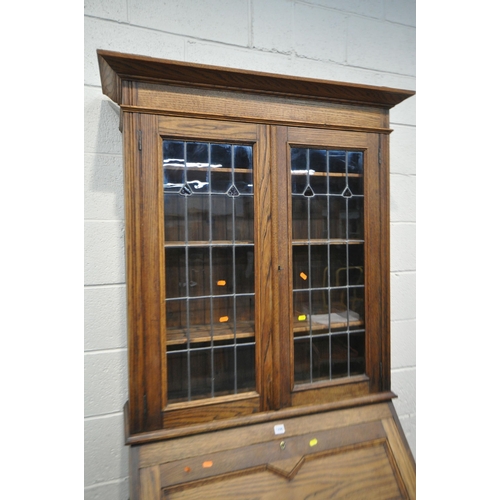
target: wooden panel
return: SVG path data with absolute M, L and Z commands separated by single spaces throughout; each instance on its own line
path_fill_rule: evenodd
M 256 303 L 255 317 L 256 327 L 256 375 L 257 389 L 261 396 L 261 411 L 266 411 L 272 409 L 273 388 L 272 384 L 273 346 L 271 337 L 274 313 L 271 280 L 272 252 L 271 254 L 272 232 L 271 201 L 272 197 L 270 176 L 271 168 L 270 130 L 269 126 L 258 126 L 259 141 L 255 144 L 254 169 L 255 215 L 254 225 L 255 243 L 255 281 Z
M 415 465 L 410 454 L 409 450 L 406 449 L 402 439 L 402 435 L 393 419 L 384 419 L 382 422 L 384 429 L 387 435 L 387 441 L 393 456 L 395 465 L 399 472 L 409 497 L 412 500 L 416 499 L 416 474 Z
M 374 108 L 350 106 L 330 103 L 313 104 L 295 99 L 284 99 L 277 97 L 262 96 L 206 90 L 200 91 L 193 89 L 178 87 L 164 87 L 148 84 L 139 84 L 137 91 L 137 103 L 133 105 L 122 105 L 123 109 L 156 113 L 164 113 L 221 119 L 233 118 L 242 121 L 247 121 L 288 125 L 309 125 L 317 127 L 330 128 L 384 131 L 388 130 L 387 112 Z
M 288 127 L 273 127 L 273 133 L 271 137 L 273 156 L 271 179 L 274 195 L 272 201 L 273 259 L 272 282 L 274 287 L 273 291 L 274 297 L 280 297 L 275 301 L 274 310 L 273 335 L 274 353 L 273 371 L 274 387 L 274 399 L 273 404 L 274 410 L 290 406 L 293 381 L 293 347 L 290 333 L 292 329 L 291 318 L 292 291 L 293 287 L 292 280 L 291 229 L 291 221 L 289 214 L 291 210 L 289 152 L 286 146 L 287 142 Z
M 172 136 L 190 139 L 213 140 L 229 142 L 232 141 L 248 141 L 255 142 L 257 138 L 257 128 L 254 124 L 216 120 L 202 120 L 190 118 L 170 116 L 158 116 L 159 128 L 159 133 L 166 136 Z
M 140 484 L 140 474 L 139 463 L 140 447 L 130 446 L 129 449 L 129 494 L 130 500 L 140 500 L 141 497 L 139 488 Z
M 388 235 L 388 215 L 389 200 L 384 198 L 388 192 L 388 187 L 382 183 L 388 182 L 387 177 L 381 176 L 381 172 L 384 167 L 379 160 L 379 137 L 375 135 L 369 135 L 369 147 L 366 152 L 365 165 L 365 198 L 364 209 L 365 231 L 365 297 L 366 339 L 367 362 L 366 371 L 372 382 L 371 387 L 372 392 L 382 391 L 382 387 L 390 387 L 390 357 L 381 354 L 389 348 L 390 339 L 389 322 L 389 295 L 381 291 L 380 285 L 389 286 L 389 258 L 388 254 L 389 248 L 384 242 Z
M 215 420 L 239 417 L 257 412 L 260 408 L 260 397 L 257 395 L 249 396 L 243 393 L 239 395 L 219 398 L 212 401 L 208 404 L 197 400 L 187 404 L 182 403 L 170 405 L 167 410 L 163 412 L 163 426 L 170 429 L 187 426 L 193 423 L 211 422 Z
M 329 429 L 337 429 L 351 425 L 375 421 L 380 419 L 391 418 L 392 412 L 385 402 L 356 408 L 346 409 L 291 418 L 286 412 L 272 412 L 279 419 L 273 421 L 215 432 L 207 432 L 201 436 L 195 435 L 143 445 L 140 449 L 139 467 L 145 467 L 157 463 L 161 463 L 173 461 L 188 457 L 228 450 L 264 442 L 274 437 L 274 425 L 286 421 L 286 437 L 291 437 L 313 431 L 318 432 Z M 211 427 L 207 425 L 204 430 L 209 431 Z
M 348 149 L 351 148 L 367 148 L 369 135 L 364 133 L 335 130 L 336 131 L 329 130 L 315 129 L 296 127 L 289 127 L 288 132 L 288 143 L 293 146 L 322 147 L 335 147 Z
M 380 247 L 381 258 L 380 267 L 381 272 L 380 279 L 379 292 L 381 311 L 380 329 L 379 333 L 381 345 L 380 359 L 381 363 L 380 386 L 380 390 L 390 390 L 391 384 L 391 374 L 390 370 L 391 362 L 391 345 L 390 336 L 391 314 L 390 277 L 390 175 L 389 144 L 390 136 L 380 134 L 379 139 L 380 157 L 379 174 L 380 196 L 380 230 L 381 234 Z M 372 138 L 373 143 L 376 138 Z
M 126 210 L 126 245 L 128 309 L 128 330 L 130 391 L 130 433 L 161 428 L 162 393 L 161 389 L 162 373 L 164 373 L 162 340 L 164 339 L 165 311 L 163 305 L 163 277 L 162 268 L 163 238 L 163 226 L 160 222 L 161 218 L 160 161 L 158 148 L 157 117 L 153 115 L 131 115 L 125 112 L 124 117 L 125 129 L 124 133 L 125 163 L 124 167 Z
M 348 379 L 343 380 L 339 379 L 331 382 L 323 382 L 312 384 L 305 384 L 296 387 L 292 395 L 292 403 L 294 406 L 318 404 L 320 402 L 336 400 L 344 398 L 352 398 L 369 394 L 369 382 L 365 380 L 358 382 L 353 382 Z
M 394 420 L 390 403 L 281 420 L 285 433 L 277 435 L 271 423 L 198 435 L 155 444 L 138 446 L 134 464 L 141 469 L 139 491 L 147 491 L 154 495 L 143 499 L 156 498 L 152 488 L 163 489 L 162 498 L 215 498 L 219 499 L 242 498 L 263 499 L 280 498 L 341 498 L 378 499 L 415 498 L 415 467 L 400 430 Z M 136 491 L 137 485 L 131 484 L 131 491 Z
M 191 487 L 186 486 L 175 490 L 164 489 L 162 498 L 174 500 L 188 498 L 192 500 L 203 499 L 231 500 L 235 498 L 253 500 L 297 499 L 312 498 L 321 499 L 338 498 L 381 500 L 405 498 L 404 494 L 400 489 L 384 446 L 381 444 L 324 456 L 312 457 L 304 463 L 293 479 L 289 480 L 267 471 L 258 472 L 209 482 Z
M 384 440 L 385 436 L 384 428 L 381 423 L 377 421 L 342 428 L 341 432 L 333 432 L 329 429 L 286 438 L 276 437 L 274 440 L 234 450 L 192 457 L 162 465 L 160 470 L 162 487 L 168 487 L 188 481 L 195 481 L 231 472 L 255 468 L 263 465 L 272 469 L 275 473 L 290 478 L 296 475 L 305 459 L 309 459 L 334 449 L 357 445 L 368 442 Z
M 140 498 L 146 500 L 160 500 L 161 496 L 160 483 L 160 475 L 159 466 L 154 466 L 147 468 L 140 470 Z

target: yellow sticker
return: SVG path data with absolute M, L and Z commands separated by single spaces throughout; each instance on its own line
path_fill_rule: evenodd
M 308 317 L 304 314 L 300 315 L 298 317 L 299 322 L 300 321 L 305 321 L 307 318 Z
M 222 322 L 227 322 L 229 319 L 229 317 L 227 316 L 223 316 L 219 318 L 219 322 L 224 323 Z
M 302 273 L 301 271 L 300 276 L 303 280 L 307 280 L 307 276 L 303 271 Z
M 311 440 L 310 440 L 309 444 L 311 448 L 312 447 L 315 446 L 318 442 L 316 438 L 315 438 Z
M 217 285 L 220 286 L 224 286 L 226 285 L 226 281 L 224 280 L 219 280 L 218 282 L 217 280 Z

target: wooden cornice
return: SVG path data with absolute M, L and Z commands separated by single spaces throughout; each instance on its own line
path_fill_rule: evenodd
M 101 50 L 97 50 L 103 93 L 118 104 L 122 104 L 121 86 L 124 81 L 153 83 L 163 85 L 173 85 L 195 88 L 214 89 L 276 96 L 362 105 L 389 109 L 416 93 L 411 90 L 405 90 L 323 80 L 280 75 L 182 62 Z

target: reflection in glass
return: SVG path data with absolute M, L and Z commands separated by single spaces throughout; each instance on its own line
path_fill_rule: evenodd
M 291 148 L 292 238 L 293 280 L 294 375 L 296 384 L 309 383 L 341 377 L 349 377 L 364 373 L 364 223 L 364 207 L 363 184 L 364 155 L 363 151 L 352 151 L 335 149 Z
M 255 345 L 254 316 L 255 302 L 253 170 L 252 145 L 226 144 L 163 140 L 163 168 L 166 288 L 168 402 L 198 399 L 255 390 Z

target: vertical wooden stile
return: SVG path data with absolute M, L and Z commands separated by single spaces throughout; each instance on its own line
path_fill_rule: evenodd
M 129 388 L 129 420 L 131 433 L 142 431 L 144 415 L 142 386 L 144 386 L 143 354 L 143 328 L 140 295 L 141 271 L 141 262 L 135 262 L 134 253 L 140 241 L 140 219 L 137 207 L 140 203 L 139 195 L 140 191 L 140 178 L 136 166 L 139 161 L 139 152 L 137 146 L 138 121 L 136 114 L 122 112 L 123 122 L 124 175 L 125 194 L 124 192 L 126 225 L 125 234 L 128 326 L 128 358 Z
M 273 188 L 272 208 L 273 218 L 273 285 L 276 298 L 274 315 L 273 342 L 275 346 L 274 359 L 275 397 L 273 403 L 274 409 L 279 409 L 290 405 L 293 382 L 293 332 L 291 308 L 292 296 L 291 235 L 291 216 L 290 181 L 288 131 L 287 127 L 273 127 L 271 138 L 273 157 L 271 169 L 271 180 Z
M 271 287 L 272 262 L 271 247 L 272 240 L 271 201 L 272 197 L 269 166 L 271 161 L 270 152 L 269 127 L 261 125 L 257 127 L 257 142 L 255 147 L 254 168 L 255 222 L 255 275 L 256 309 L 255 313 L 256 349 L 256 387 L 261 396 L 260 407 L 262 411 L 272 409 L 273 391 L 272 369 L 273 357 L 272 328 L 273 308 L 273 291 Z
M 379 335 L 381 344 L 381 361 L 383 370 L 381 376 L 381 380 L 380 391 L 387 391 L 391 390 L 391 377 L 390 368 L 391 364 L 390 337 L 390 320 L 391 316 L 390 305 L 390 192 L 390 174 L 389 151 L 389 134 L 379 134 L 379 144 L 380 164 L 379 168 L 381 199 L 381 235 L 380 239 L 381 253 L 381 260 L 383 267 L 380 278 L 381 282 L 380 288 L 381 292 L 381 316 L 380 331 Z

